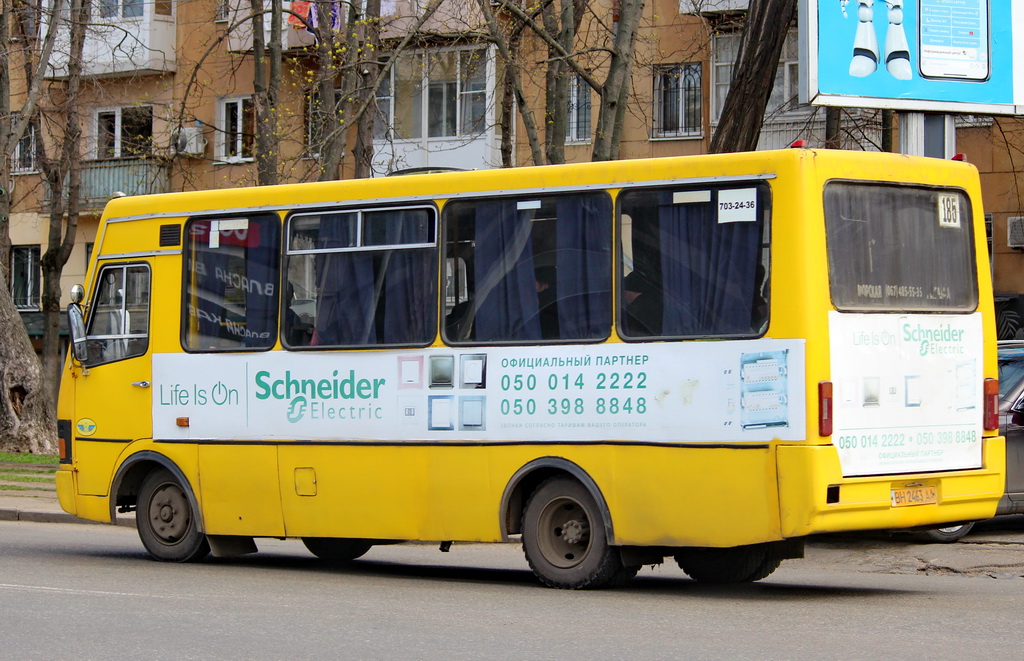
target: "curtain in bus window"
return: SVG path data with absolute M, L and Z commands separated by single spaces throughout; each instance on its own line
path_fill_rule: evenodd
M 317 310 L 315 328 L 312 344 L 323 346 L 360 345 L 371 343 L 371 338 L 375 338 L 375 296 L 373 255 L 367 252 L 322 253 L 316 256 L 317 290 Z M 342 215 L 323 215 L 320 224 L 316 248 L 331 248 L 350 245 L 349 226 Z
M 608 334 L 611 315 L 610 275 L 611 253 L 611 205 L 609 197 L 602 195 L 559 197 L 556 204 L 557 212 L 556 238 L 557 250 L 557 284 L 559 338 L 564 339 L 592 339 L 604 337 Z
M 277 290 L 279 241 L 278 236 L 280 228 L 275 220 L 269 223 L 260 223 L 259 235 L 247 245 L 245 257 L 245 306 L 246 332 L 241 346 L 248 348 L 260 348 L 273 346 L 276 333 Z
M 434 337 L 436 306 L 436 249 L 432 248 L 422 249 L 399 249 L 387 251 L 381 256 L 384 281 L 384 323 L 383 342 L 387 344 L 427 343 Z M 390 245 L 433 243 L 433 217 L 431 212 L 423 209 L 386 212 L 372 216 L 384 216 L 385 234 L 384 242 Z
M 751 308 L 756 292 L 755 278 L 761 235 L 761 224 L 757 222 L 718 222 L 714 206 L 709 204 L 672 204 L 672 191 L 660 192 L 659 214 L 664 300 L 662 335 L 700 336 L 742 334 L 751 333 Z
M 480 341 L 501 340 L 541 340 L 541 331 L 531 239 L 531 215 L 518 211 L 515 201 L 480 202 L 476 207 L 476 238 L 475 273 L 477 310 L 475 317 L 475 338 Z

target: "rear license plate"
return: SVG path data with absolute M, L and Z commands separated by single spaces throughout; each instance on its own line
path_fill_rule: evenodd
M 891 489 L 891 503 L 893 507 L 898 507 L 919 505 L 934 504 L 938 503 L 937 494 L 937 487 L 934 485 L 923 485 L 919 486 L 910 486 Z

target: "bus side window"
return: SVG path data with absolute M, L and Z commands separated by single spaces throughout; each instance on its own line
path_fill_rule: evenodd
M 280 226 L 278 217 L 269 215 L 253 217 L 191 220 L 187 226 L 187 238 L 182 337 L 184 348 L 194 351 L 263 350 L 273 347 L 276 342 L 280 250 L 279 246 Z
M 718 188 L 668 188 L 627 190 L 619 197 L 622 273 L 618 330 L 625 338 L 672 337 L 742 337 L 763 334 L 768 320 L 767 292 L 769 189 L 765 184 L 732 184 Z
M 466 264 L 466 298 L 460 290 L 446 297 L 445 339 L 452 343 L 574 341 L 601 340 L 609 335 L 611 320 L 611 202 L 605 192 L 450 202 L 445 208 L 446 262 Z
M 283 343 L 290 348 L 315 347 L 347 347 L 372 345 L 413 346 L 430 344 L 436 334 L 437 251 L 436 244 L 436 211 L 428 207 L 414 207 L 297 214 L 289 218 L 288 231 L 286 304 L 282 332 Z
M 98 276 L 96 292 L 90 311 L 87 333 L 89 352 L 88 367 L 121 360 L 145 354 L 148 346 L 148 331 L 150 296 L 150 273 L 148 265 L 142 264 L 105 266 Z

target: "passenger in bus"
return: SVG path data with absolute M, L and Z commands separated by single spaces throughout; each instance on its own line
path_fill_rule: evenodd
M 635 269 L 624 278 L 624 290 L 625 306 L 624 325 L 627 336 L 651 336 L 660 335 L 662 331 L 662 298 L 660 290 L 647 275 Z
M 445 317 L 445 335 L 448 341 L 463 341 L 473 339 L 473 320 L 474 314 L 472 308 L 472 299 L 466 299 L 454 305 Z

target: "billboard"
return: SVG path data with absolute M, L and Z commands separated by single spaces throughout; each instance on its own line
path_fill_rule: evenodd
M 996 114 L 1024 114 L 1024 3 L 1019 0 L 801 0 L 800 19 L 801 61 L 809 65 L 801 69 L 800 102 L 820 105 L 887 108 L 907 111 Z

